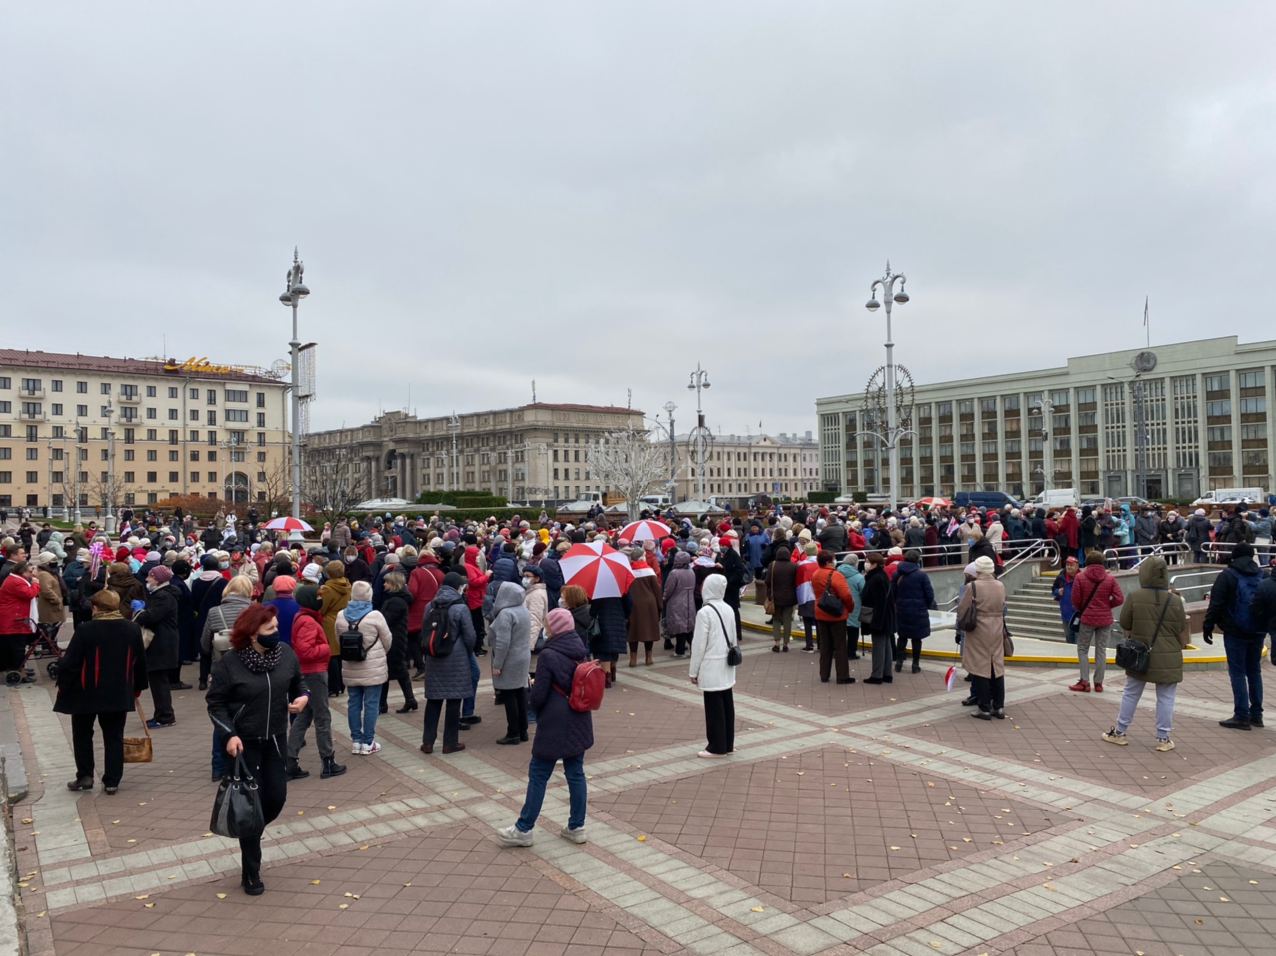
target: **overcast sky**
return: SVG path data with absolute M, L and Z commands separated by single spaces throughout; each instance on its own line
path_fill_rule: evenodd
M 633 404 L 651 412 L 672 397 L 683 427 L 694 415 L 687 377 L 699 359 L 711 373 L 706 412 L 714 431 L 815 429 L 814 399 L 859 389 L 883 359 L 884 317 L 862 307 L 887 258 L 908 276 L 912 302 L 894 313 L 898 356 L 919 383 L 1038 367 L 1078 354 L 1142 345 L 1143 295 L 1150 294 L 1153 344 L 1234 332 L 1246 341 L 1274 337 L 1270 297 L 1276 198 L 1276 5 L 1263 2 L 980 3 L 660 2 L 141 3 L 10 3 L 0 30 L 0 161 L 6 196 L 0 224 L 0 326 L 6 346 L 138 356 L 169 354 L 266 365 L 287 354 L 289 312 L 277 302 L 294 243 L 300 245 L 312 294 L 302 307 L 302 338 L 319 342 L 317 428 L 360 423 L 409 401 L 420 416 L 525 403 L 534 377 L 541 401 Z

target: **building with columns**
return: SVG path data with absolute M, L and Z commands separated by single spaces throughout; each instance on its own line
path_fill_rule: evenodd
M 803 499 L 807 494 L 820 488 L 820 445 L 809 431 L 803 436 L 783 434 L 773 435 L 715 435 L 705 460 L 705 495 L 709 497 L 743 499 L 762 494 Z M 675 502 L 698 499 L 697 464 L 687 434 L 676 438 L 677 471 Z
M 516 407 L 421 419 L 402 411 L 387 412 L 366 425 L 313 433 L 306 437 L 303 486 L 328 483 L 338 471 L 355 499 L 390 496 L 414 500 L 425 490 L 484 491 L 516 501 L 534 500 L 563 501 L 578 499 L 584 493 L 605 491 L 591 478 L 586 458 L 589 445 L 608 433 L 629 428 L 644 430 L 642 412 L 630 407 L 537 403 Z
M 1276 441 L 1276 422 L 1268 408 L 1276 394 L 1276 341 L 1241 344 L 1236 335 L 1070 358 L 1060 367 L 916 387 L 910 433 L 901 440 L 901 494 L 910 497 L 973 490 L 998 490 L 1025 497 L 1049 487 L 1075 487 L 1081 495 L 1123 496 L 1140 493 L 1138 475 L 1146 475 L 1146 498 L 1194 498 L 1207 490 L 1226 487 L 1274 488 L 1271 450 Z M 822 487 L 843 493 L 882 491 L 888 482 L 886 453 L 866 417 L 864 393 L 817 399 Z

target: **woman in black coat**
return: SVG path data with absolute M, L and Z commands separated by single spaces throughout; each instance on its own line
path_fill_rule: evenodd
M 134 616 L 134 622 L 154 633 L 146 652 L 146 663 L 154 710 L 152 718 L 147 721 L 148 727 L 154 729 L 174 725 L 175 719 L 171 697 L 171 671 L 179 666 L 178 594 L 170 585 L 172 573 L 167 567 L 160 565 L 151 569 L 146 580 L 147 597 L 145 607 Z
M 741 605 L 741 589 L 751 577 L 742 557 L 732 545 L 733 539 L 725 536 L 720 539 L 721 550 L 718 558 L 727 584 L 724 600 L 733 609 L 735 616 L 736 639 L 738 643 L 742 636 Z
M 876 551 L 867 553 L 866 560 L 868 566 L 861 598 L 861 634 L 868 633 L 872 640 L 872 675 L 864 681 L 869 684 L 891 683 L 894 679 L 891 672 L 893 624 L 893 603 L 891 595 L 891 581 L 885 570 L 885 556 L 883 552 Z M 872 621 L 865 624 L 866 611 L 871 613 Z
M 400 714 L 416 711 L 419 705 L 415 697 L 408 667 L 408 618 L 411 600 L 409 594 L 404 588 L 404 575 L 396 570 L 382 577 L 383 594 L 381 612 L 391 633 L 391 645 L 387 659 L 389 678 L 397 681 L 404 698 L 404 705 L 395 711 Z M 381 699 L 382 714 L 388 711 L 389 679 L 383 687 Z
M 258 785 L 262 811 L 266 826 L 278 816 L 286 802 L 286 742 L 290 714 L 299 714 L 308 706 L 309 698 L 303 685 L 298 660 L 290 646 L 281 643 L 275 607 L 252 604 L 236 618 L 230 637 L 231 649 L 214 666 L 206 699 L 208 713 L 215 726 L 227 735 L 226 752 L 231 758 L 241 757 Z M 261 835 L 241 838 L 241 884 L 247 895 L 260 895 L 265 889 L 260 877 L 261 855 Z
M 123 732 L 128 712 L 133 708 L 135 699 L 148 684 L 145 654 L 140 627 L 120 614 L 118 595 L 109 590 L 100 590 L 91 597 L 92 618 L 77 627 L 61 661 L 57 676 L 58 694 L 53 708 L 55 712 L 71 715 L 73 748 L 76 765 L 76 777 L 66 785 L 71 791 L 88 791 L 93 789 L 95 765 L 93 741 L 95 719 L 101 728 L 104 751 L 103 791 L 110 796 L 117 792 L 123 774 Z
M 610 598 L 596 598 L 589 603 L 594 618 L 597 632 L 590 640 L 589 649 L 592 657 L 600 662 L 607 671 L 606 686 L 610 688 L 616 679 L 616 665 L 620 654 L 628 648 L 628 628 L 623 599 L 619 597 Z
M 893 585 L 895 624 L 898 635 L 898 643 L 895 649 L 895 671 L 901 673 L 908 642 L 912 640 L 912 673 L 920 672 L 920 653 L 923 639 L 931 635 L 929 611 L 935 607 L 934 589 L 929 577 L 920 567 L 921 555 L 917 550 L 909 550 L 897 567 Z

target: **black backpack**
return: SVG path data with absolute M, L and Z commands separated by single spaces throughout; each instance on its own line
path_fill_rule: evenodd
M 369 645 L 365 645 L 363 636 L 358 627 L 361 618 L 357 621 L 350 621 L 346 619 L 346 629 L 337 635 L 340 652 L 340 659 L 345 662 L 362 662 L 366 660 Z
M 456 636 L 451 633 L 448 612 L 452 604 L 442 604 L 437 601 L 431 603 L 424 619 L 422 631 L 424 638 L 426 655 L 435 658 L 443 658 L 450 655 L 456 642 Z

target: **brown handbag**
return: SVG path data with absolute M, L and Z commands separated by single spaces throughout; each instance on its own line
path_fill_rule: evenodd
M 123 758 L 125 763 L 148 763 L 153 761 L 153 744 L 140 703 L 140 696 L 135 701 L 135 709 L 141 721 L 144 737 L 123 737 Z

